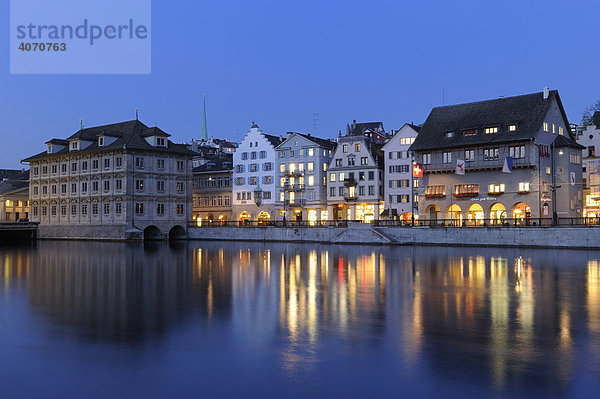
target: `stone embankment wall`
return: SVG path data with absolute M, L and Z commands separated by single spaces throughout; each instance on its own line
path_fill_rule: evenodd
M 530 247 L 600 249 L 600 228 L 534 227 L 457 228 L 399 227 L 374 227 L 370 225 L 357 223 L 346 228 L 334 227 L 283 228 L 279 227 L 232 227 L 188 228 L 189 239 L 202 240 L 246 241 L 301 242 L 313 242 L 335 244 L 372 244 L 395 245 L 451 245 L 474 246 Z

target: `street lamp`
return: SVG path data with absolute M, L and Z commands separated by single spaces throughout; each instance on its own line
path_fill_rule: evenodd
M 556 177 L 555 154 L 554 156 L 555 149 L 554 140 L 551 144 L 551 159 L 552 175 L 551 173 L 552 181 L 552 188 L 551 186 L 552 194 L 553 216 L 552 225 L 557 227 L 558 223 L 558 219 L 556 199 L 556 190 L 562 186 L 556 186 Z M 559 151 L 559 155 L 563 155 L 563 151 L 561 148 Z

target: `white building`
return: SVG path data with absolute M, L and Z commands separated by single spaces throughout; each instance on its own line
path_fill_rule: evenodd
M 384 207 L 383 197 L 384 193 L 383 187 L 384 179 L 383 168 L 384 164 L 382 146 L 386 138 L 382 122 L 358 123 L 354 122 L 348 126 L 346 135 L 338 138 L 338 144 L 328 170 L 328 215 L 331 220 L 346 220 L 368 222 L 379 219 Z
M 277 209 L 276 204 L 278 192 L 277 185 L 275 180 L 278 175 L 277 166 L 276 147 L 283 142 L 283 138 L 270 135 L 263 133 L 255 123 L 233 154 L 233 217 L 240 222 L 249 221 L 257 221 L 263 223 L 276 219 Z
M 583 190 L 584 194 L 583 208 L 583 216 L 596 218 L 600 216 L 600 112 L 596 112 L 594 120 L 598 125 L 594 124 L 587 126 L 572 126 L 572 130 L 577 132 L 577 142 L 586 148 L 582 151 Z
M 385 179 L 384 188 L 385 209 L 382 214 L 382 217 L 387 217 L 391 219 L 399 219 L 406 222 L 412 221 L 413 205 L 413 188 L 414 182 L 412 176 L 412 157 L 408 150 L 410 146 L 414 141 L 421 127 L 406 123 L 400 130 L 396 131 L 392 137 L 382 148 L 384 152 L 385 163 L 384 172 Z
M 327 200 L 327 169 L 330 162 L 336 145 L 336 141 L 324 139 L 301 133 L 288 132 L 286 140 L 277 147 L 279 177 L 278 182 L 278 204 L 281 215 L 280 219 L 285 215 L 287 221 L 307 221 L 313 224 L 317 221 L 328 221 Z
M 110 238 L 121 239 L 133 232 L 144 231 L 144 238 L 159 238 L 168 233 L 179 236 L 185 234 L 188 221 L 192 220 L 191 197 L 191 159 L 195 154 L 182 145 L 173 143 L 167 139 L 170 135 L 156 127 L 149 128 L 137 120 L 82 129 L 66 139 L 53 139 L 47 142 L 47 150 L 22 161 L 30 163 L 29 197 L 30 203 L 30 221 L 40 222 L 38 233 L 39 237 Z

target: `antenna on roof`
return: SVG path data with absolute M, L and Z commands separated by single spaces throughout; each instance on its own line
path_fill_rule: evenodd
M 83 119 L 80 119 L 80 130 L 84 129 L 83 128 Z
M 136 108 L 136 122 L 138 119 L 138 108 Z
M 442 105 L 445 105 L 445 90 L 443 84 L 442 87 Z

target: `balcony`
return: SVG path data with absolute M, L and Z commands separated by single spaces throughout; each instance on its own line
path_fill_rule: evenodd
M 344 186 L 347 187 L 356 187 L 357 183 L 357 181 L 353 178 L 348 178 L 344 179 Z
M 286 201 L 290 207 L 298 206 L 302 206 L 305 205 L 306 201 L 305 199 L 292 199 L 294 200 L 290 200 Z
M 305 185 L 303 184 L 295 184 L 291 185 L 288 183 L 286 183 L 284 187 L 286 190 L 287 191 L 302 191 L 305 189 Z
M 353 195 L 349 194 L 344 194 L 344 198 L 346 202 L 353 202 L 358 200 L 356 199 L 358 199 L 356 194 Z
M 304 171 L 294 170 L 296 171 L 290 171 L 288 170 L 284 172 L 283 175 L 287 177 L 295 177 L 304 176 Z
M 483 159 L 483 158 L 465 162 L 465 171 L 503 169 L 505 156 L 502 156 L 497 159 Z M 454 172 L 456 168 L 456 160 L 454 160 L 450 163 L 445 163 L 439 162 L 435 159 L 429 164 L 423 164 L 422 167 L 425 172 Z M 513 158 L 513 167 L 537 166 L 537 164 L 530 162 L 528 153 L 527 156 L 523 158 Z

